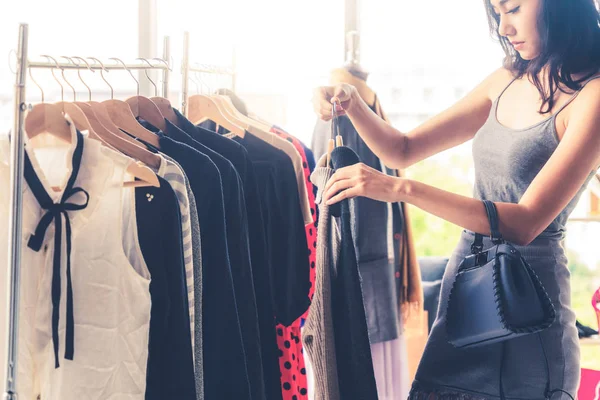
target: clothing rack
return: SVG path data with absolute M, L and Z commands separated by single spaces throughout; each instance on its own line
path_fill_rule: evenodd
M 105 63 L 97 63 L 86 65 L 75 65 L 71 63 L 28 61 L 28 45 L 29 29 L 28 24 L 20 24 L 18 41 L 16 82 L 15 86 L 14 123 L 11 137 L 10 158 L 10 164 L 11 168 L 9 194 L 9 233 L 10 241 L 8 251 L 8 260 L 9 264 L 7 296 L 8 300 L 8 319 L 7 324 L 8 330 L 6 370 L 6 379 L 3 400 L 17 400 L 16 383 L 18 340 L 18 323 L 22 222 L 22 201 L 24 146 L 24 135 L 23 128 L 25 113 L 28 108 L 26 101 L 26 73 L 29 68 L 50 69 L 63 69 L 122 70 L 161 70 L 163 81 L 162 88 L 163 96 L 168 97 L 170 64 L 170 44 L 169 37 L 164 38 L 163 59 L 153 59 L 160 63 L 156 65 L 141 62 L 124 64 Z
M 170 39 L 167 35 L 164 39 L 163 58 L 161 59 L 154 58 L 153 61 L 160 61 L 155 65 L 148 62 L 125 63 L 115 64 L 114 59 L 109 63 L 95 63 L 87 65 L 77 65 L 67 62 L 52 62 L 26 61 L 27 65 L 25 69 L 31 68 L 44 69 L 63 69 L 82 70 L 86 69 L 99 70 L 162 70 L 162 91 L 163 97 L 168 98 L 170 64 L 169 66 L 170 50 Z M 91 59 L 91 57 L 86 57 Z
M 211 74 L 231 76 L 232 82 L 232 91 L 235 92 L 236 88 L 236 80 L 237 76 L 236 71 L 236 54 L 233 50 L 232 61 L 232 66 L 229 68 L 211 65 L 194 66 L 190 64 L 189 52 L 190 44 L 189 32 L 185 31 L 184 34 L 184 40 L 182 66 L 182 105 L 181 110 L 184 116 L 188 117 L 188 106 L 187 108 L 189 92 L 189 73 L 192 72 L 207 74 Z

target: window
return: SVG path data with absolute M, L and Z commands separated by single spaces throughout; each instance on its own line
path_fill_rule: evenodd
M 361 4 L 362 48 L 362 66 L 370 72 L 369 85 L 379 93 L 384 108 L 397 128 L 405 132 L 414 128 L 454 103 L 463 92 L 463 88 L 472 88 L 501 65 L 503 54 L 501 48 L 489 38 L 485 9 L 480 2 L 465 4 L 458 8 L 453 3 L 441 0 L 422 2 L 391 2 L 383 0 L 373 0 Z M 408 169 L 408 176 L 446 190 L 470 196 L 472 192 L 472 161 L 469 143 L 432 157 Z M 462 229 L 413 207 L 414 234 L 417 239 L 417 252 L 419 256 L 434 255 L 450 255 Z M 469 38 L 468 48 L 459 38 Z M 402 101 L 397 101 L 399 91 L 403 94 Z
M 85 2 L 74 0 L 49 1 L 36 0 L 24 2 L 6 2 L 2 8 L 2 21 L 0 27 L 0 132 L 4 133 L 12 129 L 14 88 L 15 81 L 14 68 L 16 61 L 13 53 L 8 63 L 7 56 L 11 50 L 17 50 L 18 30 L 18 23 L 29 23 L 28 55 L 31 60 L 46 61 L 41 55 L 47 54 L 56 57 L 65 56 L 96 57 L 103 60 L 113 57 L 119 57 L 126 61 L 131 61 L 138 55 L 138 2 L 115 0 L 106 0 L 96 7 L 91 7 Z M 59 84 L 53 78 L 50 70 L 33 70 L 32 74 L 44 92 L 45 102 L 61 101 L 61 91 Z M 92 89 L 95 99 L 105 99 L 109 97 L 109 90 L 100 77 L 98 73 L 82 72 L 83 79 Z M 112 72 L 106 76 L 115 86 L 134 94 L 136 89 L 135 84 L 126 72 Z M 87 99 L 87 91 L 80 81 L 75 71 L 65 71 L 65 78 L 77 89 L 78 99 Z M 41 92 L 27 76 L 26 102 L 40 102 Z M 73 99 L 73 91 L 64 83 L 60 71 L 54 72 L 64 88 L 63 96 L 66 100 Z
M 179 0 L 158 0 L 158 36 L 171 35 L 175 71 L 179 71 L 183 47 L 182 30 L 190 31 L 190 62 L 231 66 L 232 55 L 235 48 L 237 77 L 236 92 L 247 104 L 250 110 L 270 122 L 281 125 L 303 141 L 309 143 L 316 118 L 310 102 L 314 88 L 328 83 L 329 70 L 343 64 L 344 37 L 343 32 L 343 0 L 322 1 L 309 0 L 298 3 L 283 2 L 275 0 L 229 0 L 210 2 L 199 2 Z M 202 74 L 201 78 L 205 85 L 204 91 L 230 85 L 230 81 Z M 177 72 L 172 79 L 172 88 L 181 87 L 181 76 Z M 197 90 L 195 85 L 190 84 L 191 95 Z
M 429 105 L 430 104 L 433 102 L 434 98 L 434 89 L 432 88 L 424 88 L 423 91 L 423 99 L 425 103 Z
M 467 93 L 465 89 L 461 87 L 458 87 L 454 89 L 454 96 L 456 100 L 458 100 L 464 97 L 466 94 Z

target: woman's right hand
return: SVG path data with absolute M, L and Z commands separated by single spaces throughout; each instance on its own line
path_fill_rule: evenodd
M 356 97 L 354 94 L 356 91 L 355 87 L 348 84 L 342 83 L 335 86 L 318 87 L 314 92 L 313 101 L 314 110 L 320 118 L 326 121 L 331 120 L 333 103 L 337 103 L 341 105 L 341 110 L 338 109 L 337 115 L 345 115 L 354 105 Z

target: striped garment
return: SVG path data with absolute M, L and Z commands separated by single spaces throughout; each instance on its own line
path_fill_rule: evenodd
M 196 325 L 191 327 L 192 338 L 192 342 L 194 353 L 196 389 L 197 400 L 204 400 L 203 347 L 202 324 L 202 259 L 201 244 L 199 220 L 195 198 L 187 177 L 183 171 L 183 176 L 185 180 L 185 184 L 189 201 L 190 221 L 191 226 L 193 261 L 193 281 L 187 283 L 193 285 L 190 310 L 193 311 L 195 315 L 191 317 L 190 322 Z M 165 158 L 176 166 L 182 171 L 183 169 L 178 162 L 166 155 L 160 154 Z
M 190 208 L 185 175 L 181 168 L 174 162 L 161 156 L 161 165 L 157 173 L 161 177 L 165 179 L 170 184 L 176 195 L 179 203 L 182 226 L 182 241 L 183 245 L 189 308 L 190 322 L 190 329 L 192 341 L 192 348 L 194 348 L 194 334 L 195 328 L 194 299 L 195 295 L 194 290 L 194 258 L 192 240 L 192 231 L 190 219 Z

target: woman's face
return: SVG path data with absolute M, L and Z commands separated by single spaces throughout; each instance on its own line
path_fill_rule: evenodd
M 531 60 L 535 58 L 540 54 L 541 48 L 541 44 L 537 24 L 539 10 L 544 0 L 489 0 L 500 21 L 499 26 L 499 32 L 500 36 L 505 37 L 510 41 L 514 48 L 524 60 Z

